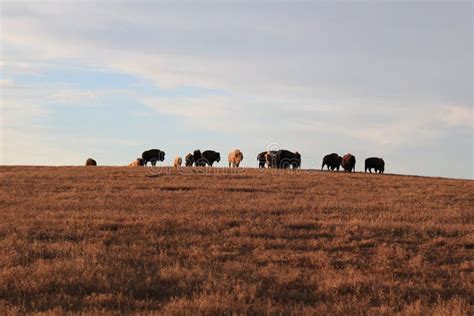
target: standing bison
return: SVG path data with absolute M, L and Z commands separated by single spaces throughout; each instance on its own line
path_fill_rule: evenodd
M 259 163 L 259 168 L 265 168 L 265 166 L 266 164 L 268 168 L 276 167 L 276 165 L 274 162 L 276 155 L 279 152 L 277 151 L 266 151 L 262 152 L 257 155 L 257 159 Z
M 372 170 L 373 168 L 375 172 L 384 173 L 385 162 L 384 161 L 382 158 L 372 157 L 365 159 L 365 171 L 366 173 L 368 169 L 371 174 L 372 172 L 371 168 Z
M 262 152 L 257 155 L 257 159 L 259 163 L 259 168 L 265 168 L 265 165 L 267 161 L 266 157 L 269 152 L 270 151 L 266 151 Z
M 228 157 L 229 167 L 236 167 L 238 168 L 243 159 L 243 155 L 241 151 L 238 149 L 236 149 L 228 154 Z
M 188 153 L 185 158 L 185 165 L 188 166 L 192 166 L 194 163 L 194 158 L 193 154 L 189 153 Z
M 294 153 L 287 150 L 280 150 L 275 153 L 273 152 L 267 152 L 266 159 L 268 166 L 274 168 L 287 169 L 291 167 L 295 170 L 301 166 L 301 155 L 297 152 Z
M 354 171 L 355 173 L 355 168 L 356 160 L 354 156 L 350 154 L 347 154 L 342 157 L 341 165 L 345 171 L 350 172 Z
M 321 170 L 323 170 L 324 166 L 327 166 L 328 171 L 330 168 L 333 172 L 336 168 L 339 171 L 342 159 L 337 153 L 333 153 L 327 155 L 323 158 Z
M 205 166 L 206 164 L 212 167 L 214 162 L 220 162 L 221 159 L 220 154 L 221 153 L 211 150 L 207 150 L 203 152 L 202 153 L 202 157 L 200 160 L 200 165 Z M 196 164 L 197 162 L 199 160 L 196 160 Z
M 92 158 L 88 158 L 86 161 L 85 166 L 97 166 L 97 162 L 93 159 Z
M 158 160 L 159 161 L 164 161 L 165 157 L 165 152 L 157 149 L 149 149 L 151 150 L 144 151 L 142 154 L 143 164 L 146 166 L 148 162 L 151 162 L 152 166 L 155 166 Z
M 193 160 L 196 167 L 199 166 L 205 166 L 205 162 L 202 156 L 202 154 L 200 150 L 195 150 L 193 153 Z

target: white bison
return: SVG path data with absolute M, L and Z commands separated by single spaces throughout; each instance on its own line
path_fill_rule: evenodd
M 239 166 L 243 159 L 243 155 L 241 151 L 238 149 L 236 149 L 228 154 L 228 157 L 229 167 L 239 167 Z
M 144 164 L 143 160 L 142 158 L 138 158 L 136 159 L 129 164 L 128 166 L 133 167 L 139 166 L 143 166 Z
M 182 158 L 178 156 L 174 159 L 174 167 L 180 167 L 182 164 Z

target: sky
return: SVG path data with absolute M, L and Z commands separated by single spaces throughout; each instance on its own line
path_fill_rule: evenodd
M 386 1 L 289 2 L 285 1 L 165 2 L 137 1 L 0 1 L 0 70 L 1 132 L 0 165 L 83 165 L 88 156 L 96 159 L 99 165 L 126 165 L 147 149 L 156 148 L 166 151 L 165 164 L 171 165 L 175 156 L 184 156 L 195 149 L 219 151 L 223 159 L 218 166 L 226 166 L 227 152 L 239 147 L 244 154 L 243 167 L 257 167 L 256 154 L 267 149 L 282 148 L 301 152 L 303 168 L 321 168 L 322 156 L 333 152 L 356 155 L 356 170 L 362 170 L 365 157 L 384 157 L 387 173 L 409 174 L 473 179 L 473 2 Z

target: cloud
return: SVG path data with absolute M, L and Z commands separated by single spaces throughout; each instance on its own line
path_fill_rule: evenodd
M 450 104 L 452 105 L 445 105 L 441 107 L 438 113 L 441 121 L 445 123 L 449 127 L 467 127 L 472 130 L 474 126 L 474 120 L 472 107 L 466 107 Z

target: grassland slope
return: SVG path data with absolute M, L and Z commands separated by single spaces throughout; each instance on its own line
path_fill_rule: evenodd
M 228 169 L 186 170 L 115 167 L 7 167 L 0 167 L 0 312 L 142 312 L 222 314 L 233 311 L 247 313 L 392 314 L 470 314 L 474 303 L 474 217 L 474 181 L 387 175 L 352 174 L 331 172 L 285 171 L 242 169 L 237 172 Z

